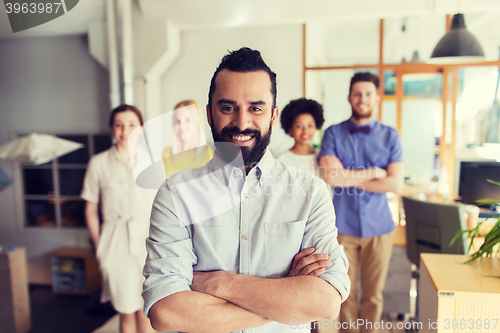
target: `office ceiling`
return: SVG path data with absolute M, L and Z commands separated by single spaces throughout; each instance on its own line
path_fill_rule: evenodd
M 105 18 L 105 0 L 80 0 L 75 7 L 64 15 L 54 20 L 34 28 L 24 31 L 13 33 L 12 32 L 7 14 L 3 4 L 0 4 L 0 38 L 14 38 L 35 36 L 56 35 L 83 34 L 87 32 L 87 26 L 90 21 L 101 20 Z
M 459 3 L 461 11 L 466 13 L 479 12 L 490 12 L 500 10 L 500 1 L 496 0 L 350 0 L 346 1 L 334 0 L 207 0 L 138 0 L 141 9 L 146 16 L 153 17 L 168 16 L 175 24 L 183 29 L 190 29 L 206 27 L 220 27 L 296 23 L 321 20 L 356 20 L 368 18 L 381 18 L 452 14 L 458 11 Z
M 500 31 L 500 21 L 494 18 L 500 13 L 500 1 L 496 0 L 351 0 L 345 1 L 335 0 L 152 0 L 133 0 L 145 17 L 155 18 L 168 17 L 174 24 L 182 29 L 193 29 L 299 23 L 321 21 L 359 20 L 373 18 L 387 18 L 432 15 L 452 14 L 459 11 L 466 13 L 477 13 L 478 18 L 476 23 L 489 30 Z M 80 34 L 86 33 L 88 22 L 105 19 L 105 0 L 80 0 L 74 9 L 62 16 L 50 22 L 23 32 L 12 33 L 5 10 L 0 10 L 0 38 L 48 35 Z

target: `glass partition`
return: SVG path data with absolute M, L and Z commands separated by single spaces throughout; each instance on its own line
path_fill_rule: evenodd
M 442 93 L 442 74 L 438 73 L 419 73 L 417 74 L 407 74 L 402 76 L 404 87 L 404 96 L 402 104 L 402 142 L 405 160 L 405 173 L 410 183 L 423 185 L 427 188 L 431 188 L 433 177 L 437 175 L 438 171 L 439 141 L 442 134 L 443 104 L 441 99 Z
M 379 29 L 380 19 L 370 18 L 353 21 L 345 20 L 325 21 L 309 22 L 306 29 L 307 47 L 307 52 L 306 65 L 310 67 L 326 66 L 365 65 L 378 64 L 379 60 Z

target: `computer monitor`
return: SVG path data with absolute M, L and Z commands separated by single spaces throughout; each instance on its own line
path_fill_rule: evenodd
M 461 162 L 460 168 L 459 189 L 459 194 L 462 198 L 462 202 L 468 204 L 476 204 L 476 201 L 480 199 L 493 199 L 500 202 L 500 186 L 488 182 L 487 179 L 489 179 L 500 182 L 500 162 Z

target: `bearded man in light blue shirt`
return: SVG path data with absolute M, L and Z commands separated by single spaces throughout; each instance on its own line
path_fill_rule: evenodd
M 337 317 L 341 303 L 349 293 L 350 281 L 347 274 L 348 263 L 342 247 L 338 244 L 333 205 L 324 182 L 313 175 L 297 175 L 275 159 L 267 148 L 273 127 L 278 119 L 279 110 L 276 104 L 276 76 L 263 61 L 258 51 L 242 48 L 225 56 L 213 76 L 209 92 L 207 115 L 216 147 L 213 159 L 203 167 L 182 171 L 168 178 L 157 194 L 151 217 L 150 236 L 147 241 L 148 256 L 144 270 L 145 279 L 143 296 L 145 301 L 144 311 L 155 329 L 161 331 L 208 332 L 306 332 L 307 323 L 313 321 L 332 320 Z

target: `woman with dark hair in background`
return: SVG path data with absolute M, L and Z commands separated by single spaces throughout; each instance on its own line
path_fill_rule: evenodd
M 92 240 L 97 249 L 97 255 L 103 279 L 103 290 L 101 302 L 111 301 L 120 318 L 120 333 L 139 332 L 154 332 L 147 317 L 143 313 L 142 285 L 143 281 L 142 271 L 146 256 L 145 240 L 148 235 L 150 212 L 156 191 L 142 189 L 136 185 L 132 170 L 137 163 L 136 150 L 140 131 L 133 131 L 143 125 L 142 115 L 136 107 L 129 105 L 122 105 L 111 111 L 109 124 L 116 143 L 109 149 L 92 157 L 88 166 L 81 197 L 86 200 L 85 216 L 88 229 Z M 100 229 L 98 209 L 100 204 L 103 221 Z
M 282 111 L 280 120 L 283 131 L 295 139 L 295 144 L 291 149 L 277 156 L 276 159 L 284 163 L 288 166 L 294 168 L 300 173 L 304 172 L 319 176 L 317 157 L 318 151 L 311 146 L 311 142 L 316 131 L 321 128 L 324 122 L 322 106 L 318 102 L 309 99 L 301 98 L 290 102 Z

